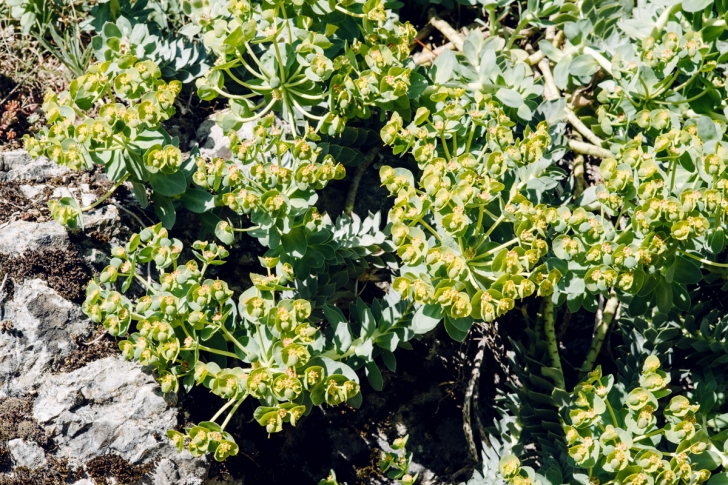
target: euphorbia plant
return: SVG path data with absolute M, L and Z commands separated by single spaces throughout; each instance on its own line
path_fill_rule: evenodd
M 169 238 L 167 231 L 159 224 L 134 235 L 127 244 L 113 249 L 111 262 L 89 286 L 82 310 L 95 322 L 102 324 L 110 334 L 121 339 L 119 346 L 124 357 L 153 368 L 164 393 L 189 390 L 196 385 L 203 385 L 226 402 L 211 419 L 187 430 L 187 435 L 171 430 L 168 434 L 180 450 L 186 446 L 195 457 L 210 451 L 218 461 L 237 453 L 235 441 L 225 430 L 232 417 L 247 398 L 260 401 L 253 417 L 270 433 L 282 431 L 285 422 L 294 425 L 317 404 L 360 406 L 359 378 L 354 370 L 365 366 L 369 383 L 381 390 L 382 376 L 374 360 L 379 355 L 390 369 L 395 367 L 393 351 L 415 335 L 411 327 L 411 313 L 404 302 L 377 300 L 371 306 L 360 300 L 351 305 L 349 319 L 337 308 L 327 305 L 320 308 L 298 295 L 293 266 L 277 257 L 260 257 L 266 273 L 249 275 L 254 285 L 236 299 L 225 281 L 206 277 L 209 267 L 223 264 L 229 252 L 219 244 L 197 241 L 192 246 L 195 259 L 182 263 L 179 259 L 183 246 L 179 240 Z M 146 295 L 132 300 L 124 295 L 135 281 L 145 289 Z M 141 264 L 153 265 L 158 273 L 154 280 L 139 271 Z M 330 328 L 321 329 L 312 310 L 323 311 Z
M 668 402 L 670 375 L 660 370 L 660 360 L 652 354 L 645 361 L 638 386 L 624 396 L 615 389 L 613 376 L 603 376 L 599 366 L 574 389 L 564 427 L 570 458 L 575 468 L 574 479 L 584 485 L 596 483 L 633 485 L 652 484 L 657 485 L 698 484 L 708 482 L 712 472 L 727 459 L 723 446 L 724 436 L 709 434 L 698 404 L 693 404 L 684 396 L 674 396 Z M 530 467 L 522 466 L 514 455 L 502 457 L 500 468 L 502 475 L 513 485 L 554 483 L 538 474 Z M 725 476 L 719 475 L 716 484 Z

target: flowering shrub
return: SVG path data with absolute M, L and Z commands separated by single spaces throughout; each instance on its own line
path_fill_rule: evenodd
M 500 438 L 505 457 L 498 472 L 485 470 L 481 477 L 513 483 L 574 483 L 655 484 L 721 482 L 725 439 L 711 407 L 686 396 L 659 404 L 677 385 L 677 367 L 662 372 L 654 355 L 646 359 L 636 390 L 625 392 L 636 361 L 653 351 L 708 350 L 724 363 L 724 322 L 711 315 L 696 323 L 723 286 L 728 176 L 725 1 L 695 0 L 667 4 L 619 2 L 477 2 L 487 15 L 486 29 L 471 29 L 465 36 L 434 14 L 430 21 L 453 43 L 424 62 L 410 55 L 417 31 L 381 0 L 301 1 L 196 0 L 184 3 L 189 35 L 199 35 L 215 64 L 195 79 L 199 99 L 226 99 L 229 105 L 216 118 L 230 142 L 230 159 L 185 155 L 162 126 L 175 113 L 174 100 L 183 87 L 146 57 L 148 40 L 141 28 L 125 36 L 125 23 L 107 24 L 94 42 L 98 62 L 63 94 L 48 94 L 44 106 L 50 126 L 37 137 L 26 137 L 26 148 L 77 171 L 100 163 L 115 186 L 95 203 L 82 208 L 71 197 L 51 202 L 52 217 L 71 228 L 127 181 L 144 207 L 148 188 L 160 221 L 113 251 L 111 263 L 89 287 L 84 312 L 118 338 L 124 356 L 153 367 L 165 393 L 202 384 L 226 402 L 215 416 L 183 433 L 169 432 L 174 443 L 198 456 L 209 451 L 220 461 L 238 451 L 225 427 L 248 396 L 261 402 L 253 417 L 271 434 L 296 423 L 318 404 L 360 406 L 359 368 L 375 390 L 383 387 L 380 365 L 396 370 L 395 350 L 442 323 L 452 339 L 466 340 L 472 327 L 503 321 L 517 308 L 525 318 L 523 331 L 509 343 L 514 393 L 499 396 L 509 404 Z M 353 168 L 359 173 L 380 153 L 387 153 L 378 173 L 393 202 L 383 229 L 380 215 L 345 215 L 334 221 L 317 209 L 318 192 Z M 250 288 L 237 297 L 225 282 L 204 277 L 208 266 L 222 264 L 229 249 L 246 232 L 265 247 Z M 584 311 L 596 314 L 592 342 L 565 373 L 557 326 L 560 316 Z M 183 244 L 169 236 L 181 208 L 198 213 L 216 242 L 194 242 L 194 260 L 178 264 Z M 622 376 L 604 377 L 595 365 L 614 321 L 629 346 Z M 361 300 L 358 284 L 377 270 L 392 288 L 383 299 Z M 412 483 L 409 455 L 384 457 L 382 468 L 402 483 Z M 132 284 L 143 287 L 144 297 L 125 297 Z M 155 262 L 156 274 L 141 275 L 139 265 Z M 704 392 L 687 381 L 684 394 Z M 699 375 L 718 387 L 716 373 Z
M 685 396 L 674 396 L 666 403 L 659 402 L 671 393 L 667 387 L 670 382 L 670 376 L 659 369 L 660 360 L 652 354 L 645 360 L 638 387 L 619 399 L 613 391 L 614 376 L 603 376 L 599 366 L 575 388 L 571 400 L 565 432 L 569 455 L 578 471 L 573 477 L 580 483 L 619 483 L 627 485 L 646 484 L 706 483 L 710 478 L 713 470 L 722 464 L 721 436 L 710 436 L 705 426 L 705 416 L 701 416 L 700 405 L 691 403 Z M 516 456 L 508 455 L 500 460 L 500 471 L 510 484 L 550 483 L 527 466 L 521 466 Z M 657 411 L 661 406 L 663 418 L 658 425 Z M 663 438 L 670 444 L 663 444 Z M 614 407 L 617 402 L 623 403 Z

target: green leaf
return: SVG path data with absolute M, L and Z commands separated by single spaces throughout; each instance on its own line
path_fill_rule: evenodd
M 728 472 L 722 472 L 724 473 L 717 474 L 712 476 L 708 481 L 706 485 L 728 485 Z
M 131 182 L 134 196 L 139 202 L 142 209 L 146 209 L 148 205 L 148 199 L 146 191 L 146 187 L 142 183 L 138 182 Z
M 365 366 L 365 370 L 367 379 L 371 386 L 377 391 L 381 391 L 383 387 L 383 380 L 381 372 L 375 362 L 368 362 Z
M 694 284 L 699 282 L 704 278 L 700 267 L 693 263 L 693 260 L 690 260 L 682 256 L 676 256 L 674 264 L 668 270 L 668 271 L 672 270 L 672 277 L 673 281 L 684 284 Z
M 176 212 L 172 201 L 170 198 L 153 191 L 151 198 L 154 205 L 155 212 L 162 222 L 163 226 L 168 229 L 171 229 L 174 225 L 176 218 Z
M 432 71 L 434 71 L 434 79 L 435 83 L 440 84 L 446 83 L 451 79 L 454 69 L 457 64 L 457 60 L 455 55 L 452 51 L 448 49 L 438 55 L 432 66 Z
M 191 211 L 197 213 L 203 213 L 214 209 L 215 205 L 215 200 L 213 195 L 206 191 L 193 188 L 186 191 L 181 198 L 182 205 Z
M 455 326 L 452 319 L 448 315 L 445 318 L 445 328 L 450 337 L 455 340 L 461 342 L 467 337 L 468 331 L 464 331 Z
M 574 76 L 583 77 L 590 76 L 599 70 L 599 65 L 595 59 L 589 54 L 583 54 L 574 58 L 571 62 L 569 68 L 569 73 Z
M 515 108 L 519 108 L 523 103 L 523 99 L 521 95 L 516 91 L 506 88 L 500 88 L 496 94 L 496 97 L 505 105 L 509 107 Z
M 159 173 L 150 173 L 149 176 L 150 183 L 155 192 L 161 195 L 170 197 L 184 193 L 188 186 L 187 181 L 183 173 L 177 172 L 170 174 Z
M 388 350 L 380 348 L 380 353 L 383 361 L 388 370 L 392 372 L 396 372 L 396 368 L 397 366 L 396 362 L 396 358 L 394 354 Z
M 673 296 L 672 285 L 663 278 L 661 278 L 659 284 L 655 290 L 655 294 L 657 306 L 660 312 L 666 314 L 669 312 L 672 307 L 673 303 Z
M 307 245 L 306 236 L 304 231 L 301 227 L 292 229 L 288 234 L 283 234 L 281 237 L 281 241 L 283 248 L 287 255 L 297 258 L 302 258 L 305 254 L 307 250 Z
M 713 0 L 684 0 L 682 3 L 682 10 L 690 13 L 699 12 L 704 10 L 713 3 Z
M 355 306 L 361 327 L 362 327 L 362 333 L 361 337 L 368 338 L 375 332 L 377 327 L 375 319 L 370 308 L 364 301 L 359 298 L 356 302 Z
M 323 310 L 327 320 L 334 330 L 334 342 L 336 349 L 336 351 L 343 354 L 348 350 L 352 342 L 352 338 L 348 322 L 339 308 L 329 305 L 325 305 Z
M 444 312 L 441 305 L 430 304 L 426 304 L 419 307 L 415 313 L 412 320 L 412 327 L 411 327 L 415 334 L 424 334 L 434 329 L 442 319 L 444 315 Z

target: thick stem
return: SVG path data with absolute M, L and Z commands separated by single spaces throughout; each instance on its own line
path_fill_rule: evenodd
M 585 187 L 584 172 L 584 159 L 583 155 L 579 154 L 574 158 L 573 174 L 575 187 L 574 188 L 574 197 L 579 197 L 583 192 Z
M 430 23 L 446 37 L 454 46 L 459 51 L 463 51 L 464 40 L 461 34 L 451 26 L 449 23 L 438 16 L 435 9 L 432 8 L 427 12 L 430 19 Z
M 463 428 L 469 451 L 476 463 L 480 461 L 476 444 L 475 445 L 474 435 L 471 422 L 471 404 L 474 400 L 475 390 L 480 378 L 481 368 L 484 356 L 486 344 L 486 339 L 484 335 L 478 343 L 478 350 L 474 358 L 471 376 L 468 383 L 465 394 L 465 398 L 463 406 Z
M 555 382 L 556 387 L 562 389 L 566 388 L 563 376 L 563 372 L 558 347 L 555 330 L 555 311 L 554 304 L 551 297 L 545 297 L 542 303 L 541 310 L 541 315 L 544 325 L 544 332 L 546 337 L 548 352 L 551 359 L 552 367 L 559 371 L 560 376 L 557 383 Z
M 567 119 L 574 128 L 593 144 L 601 148 L 603 141 L 584 124 L 579 118 L 568 106 L 565 110 L 566 111 Z
M 592 156 L 598 158 L 608 158 L 613 157 L 613 154 L 608 150 L 598 146 L 587 143 L 574 140 L 569 140 L 569 148 L 575 152 L 580 154 Z
M 595 50 L 587 46 L 583 48 L 583 53 L 591 55 L 597 62 L 603 70 L 604 69 L 608 74 L 612 75 L 611 69 L 612 65 L 611 61 L 605 58 L 602 54 Z
M 373 148 L 367 156 L 364 162 L 356 168 L 345 202 L 344 211 L 347 215 L 351 214 L 354 208 L 356 197 L 361 180 L 366 170 L 376 157 L 376 156 L 382 148 L 379 144 L 377 147 Z
M 581 369 L 582 373 L 586 373 L 592 370 L 597 357 L 600 352 L 607 333 L 614 318 L 616 312 L 619 305 L 619 301 L 616 296 L 611 296 L 605 305 L 603 312 L 597 312 L 596 319 L 597 319 L 595 331 L 591 346 L 583 364 Z
M 541 71 L 544 78 L 545 89 L 544 96 L 547 100 L 552 100 L 560 98 L 560 91 L 556 85 L 552 74 L 550 69 L 549 60 L 547 59 L 542 59 L 538 64 L 538 66 Z

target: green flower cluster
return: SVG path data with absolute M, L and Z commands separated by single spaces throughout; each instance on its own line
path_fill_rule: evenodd
M 253 130 L 254 136 L 252 140 L 240 140 L 236 132 L 230 133 L 231 147 L 237 161 L 216 158 L 209 162 L 200 156 L 196 160 L 196 170 L 192 176 L 192 182 L 202 189 L 214 192 L 214 205 L 226 207 L 238 215 L 247 214 L 256 227 L 244 229 L 244 231 L 257 230 L 279 239 L 295 225 L 295 219 L 306 214 L 316 200 L 316 189 L 323 189 L 329 181 L 343 179 L 346 170 L 340 163 L 336 163 L 331 155 L 322 156 L 320 148 L 312 142 L 300 137 L 294 142 L 287 141 L 275 121 L 273 115 L 261 119 Z M 227 221 L 220 220 L 215 232 L 219 239 L 227 244 L 233 243 L 235 231 L 242 231 Z
M 359 394 L 358 378 L 349 367 L 335 364 L 336 354 L 316 357 L 325 347 L 324 337 L 310 321 L 312 306 L 308 300 L 280 298 L 280 292 L 289 291 L 293 275 L 291 266 L 265 257 L 261 261 L 267 269 L 267 275 L 250 274 L 254 285 L 240 297 L 238 306 L 233 302 L 233 293 L 223 280 L 204 278 L 209 266 L 222 264 L 229 251 L 213 243 L 196 241 L 192 249 L 196 259 L 182 264 L 177 261 L 183 248 L 178 240 L 169 238 L 166 230 L 159 224 L 134 235 L 124 247 L 115 247 L 110 264 L 88 288 L 83 310 L 95 322 L 102 324 L 111 335 L 122 338 L 119 346 L 125 358 L 153 368 L 163 392 L 177 392 L 181 384 L 187 390 L 196 385 L 203 385 L 227 402 L 211 420 L 189 429 L 186 435 L 173 431 L 168 434 L 181 450 L 184 444 L 195 457 L 210 451 L 219 461 L 238 452 L 232 436 L 223 432 L 231 417 L 248 396 L 261 401 L 254 417 L 270 433 L 281 431 L 284 423 L 294 424 L 316 404 L 337 405 L 350 401 Z M 134 280 L 146 289 L 146 295 L 133 302 L 124 295 Z M 138 265 L 153 263 L 158 272 L 157 282 L 138 274 Z M 222 424 L 214 423 L 230 407 L 230 412 Z M 230 358 L 240 362 L 241 366 L 227 365 Z M 113 288 L 116 282 L 121 283 L 121 292 Z
M 715 444 L 720 444 L 720 436 L 710 436 L 699 412 L 699 405 L 691 403 L 685 396 L 673 396 L 667 404 L 658 402 L 672 393 L 668 388 L 670 376 L 659 369 L 660 360 L 652 354 L 645 361 L 639 380 L 639 386 L 619 399 L 612 376 L 602 376 L 600 366 L 591 372 L 574 390 L 568 412 L 568 424 L 564 428 L 570 458 L 576 468 L 584 471 L 585 475 L 575 474 L 575 478 L 583 477 L 581 483 L 618 483 L 626 485 L 652 484 L 657 485 L 697 484 L 710 480 L 712 470 L 721 465 L 720 454 Z M 516 456 L 508 455 L 501 460 L 500 468 L 503 476 L 513 485 L 539 484 L 542 479 L 529 467 L 521 466 Z M 658 421 L 656 414 L 662 407 L 662 419 Z M 663 443 L 663 436 L 668 443 Z
M 108 195 L 88 207 L 80 207 L 76 200 L 69 197 L 50 201 L 49 206 L 53 218 L 62 224 L 74 227 L 78 224 L 81 213 L 91 209 L 103 200 L 127 179 L 139 182 L 147 180 L 158 172 L 173 174 L 179 170 L 183 162 L 181 151 L 159 126 L 175 113 L 174 102 L 181 89 L 180 81 L 164 82 L 159 69 L 152 61 L 138 61 L 136 57 L 130 54 L 113 61 L 106 61 L 92 65 L 87 73 L 74 80 L 67 91 L 58 94 L 47 92 L 42 106 L 49 124 L 36 136 L 24 135 L 25 149 L 34 157 L 44 155 L 55 162 L 72 170 L 90 169 L 95 164 L 102 164 L 116 184 Z
M 316 131 L 332 135 L 341 133 L 350 118 L 371 118 L 373 106 L 386 110 L 409 110 L 408 95 L 413 82 L 412 61 L 408 60 L 411 42 L 416 33 L 411 24 L 392 20 L 381 1 L 348 2 L 344 5 L 327 2 L 253 2 L 246 0 L 213 0 L 204 2 L 187 2 L 186 8 L 192 18 L 200 21 L 206 31 L 204 38 L 206 46 L 218 55 L 218 61 L 205 77 L 197 81 L 198 93 L 203 100 L 221 96 L 229 98 L 232 112 L 223 117 L 223 127 L 234 128 L 245 122 L 265 115 L 272 110 L 280 113 L 295 133 L 299 121 L 316 123 Z M 235 91 L 225 91 L 226 80 L 236 84 Z M 232 94 L 242 90 L 246 94 Z
M 536 293 L 542 296 L 551 295 L 562 273 L 539 263 L 549 250 L 543 226 L 526 220 L 515 208 L 529 201 L 518 192 L 526 189 L 528 168 L 541 161 L 551 142 L 547 124 L 539 123 L 534 130 L 526 127 L 522 138 L 514 138 L 512 122 L 499 102 L 490 96 L 460 88 L 441 87 L 428 97 L 432 108 L 420 106 L 412 122 L 405 126 L 402 117 L 395 113 L 381 131 L 382 141 L 392 146 L 395 153 L 411 153 L 422 171 L 417 184 L 410 170 L 385 166 L 380 169 L 381 180 L 394 198 L 394 205 L 389 214 L 392 238 L 403 265 L 392 287 L 405 298 L 411 298 L 419 304 L 441 306 L 451 325 L 465 331 L 475 318 L 490 322 L 514 308 L 515 302 Z M 503 221 L 511 224 L 513 237 L 504 243 L 494 238 L 494 232 Z M 524 170 L 521 181 L 514 181 L 520 170 Z M 544 217 L 543 210 L 535 209 L 539 217 Z

